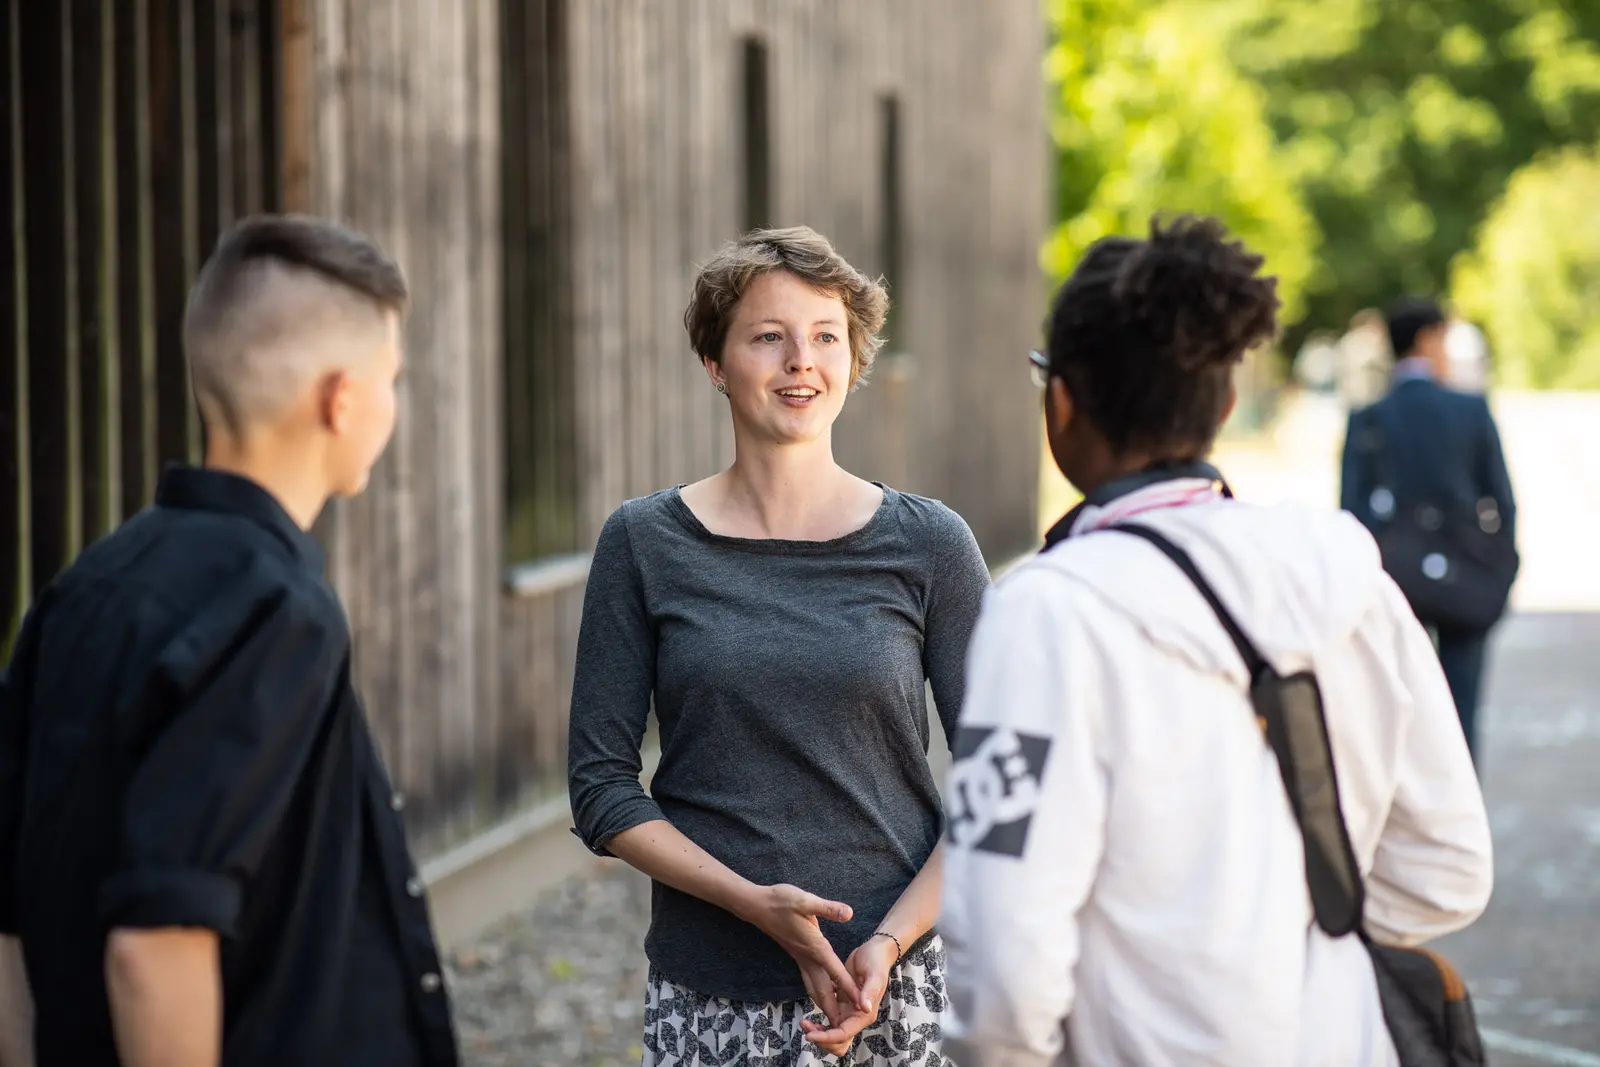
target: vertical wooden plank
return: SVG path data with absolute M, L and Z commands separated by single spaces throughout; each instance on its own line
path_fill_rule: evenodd
M 616 144 L 619 137 L 619 102 L 614 57 L 618 16 L 616 0 L 598 0 L 581 6 L 589 71 L 582 90 L 594 104 L 587 124 L 574 125 L 575 136 L 587 135 L 590 157 L 576 169 L 590 198 L 583 220 L 589 228 L 583 242 L 593 257 L 587 300 L 589 338 L 579 350 L 594 354 L 583 363 L 594 374 L 586 417 L 595 463 L 584 467 L 598 477 L 591 483 L 597 490 L 589 507 L 589 525 L 584 540 L 591 544 L 606 516 L 627 494 L 630 433 L 626 421 L 625 385 L 629 371 L 624 356 L 625 321 L 616 300 L 624 282 L 620 255 L 622 198 Z M 573 7 L 569 11 L 576 22 L 581 8 Z
M 260 154 L 262 158 L 261 207 L 347 219 L 353 218 L 347 174 L 347 151 L 355 134 L 349 123 L 351 88 L 336 72 L 347 71 L 348 14 L 342 0 L 326 0 L 312 7 L 312 0 L 259 0 L 262 5 L 276 8 L 276 45 L 261 31 L 257 33 L 260 57 L 257 95 L 261 101 Z M 341 500 L 323 509 L 313 530 L 328 554 L 327 574 L 348 607 L 356 593 L 357 567 L 353 559 L 352 508 Z M 266 21 L 254 7 L 258 0 L 240 0 L 248 9 L 239 16 L 247 35 L 251 21 L 261 27 Z M 275 143 L 268 117 L 277 114 Z M 268 172 L 279 175 L 269 191 Z M 275 204 L 267 198 L 275 191 L 282 199 Z M 313 157 L 319 163 L 314 173 L 310 164 Z
M 996 426 L 1004 410 L 999 406 L 1007 392 L 1023 384 L 1018 375 L 997 380 L 1000 345 L 982 347 L 984 337 L 1001 338 L 1009 331 L 997 320 L 1007 281 L 995 244 L 998 223 L 1014 190 L 1008 189 L 1009 177 L 999 164 L 1009 146 L 1009 121 L 997 104 L 997 88 L 1003 87 L 1003 40 L 995 31 L 1008 20 L 983 7 L 971 7 L 961 13 L 971 39 L 979 44 L 984 61 L 971 76 L 968 122 L 977 121 L 984 135 L 968 138 L 974 181 L 971 194 L 979 201 L 972 220 L 978 224 L 968 235 L 972 256 L 986 266 L 980 290 L 982 309 L 969 326 L 969 351 L 983 351 L 985 358 L 959 361 L 970 395 L 981 397 L 981 417 Z M 967 505 L 977 520 L 975 533 L 987 544 L 994 544 L 1007 478 L 999 473 L 1005 458 L 999 447 L 1004 435 L 991 433 L 961 453 L 965 466 Z
M 351 103 L 366 151 L 350 153 L 363 194 L 358 218 L 386 243 L 406 271 L 416 295 L 405 335 L 410 367 L 401 383 L 397 432 L 362 503 L 367 519 L 363 533 L 372 551 L 363 555 L 363 602 L 365 613 L 377 624 L 366 676 L 382 680 L 395 762 L 405 789 L 416 797 L 418 818 L 430 814 L 428 742 L 418 723 L 415 615 L 424 576 L 418 570 L 415 537 L 418 527 L 412 498 L 418 448 L 427 435 L 420 429 L 419 406 L 433 374 L 426 342 L 432 328 L 432 296 L 405 224 L 407 213 L 414 208 L 413 190 L 428 177 L 420 171 L 434 162 L 429 158 L 415 159 L 409 153 L 413 97 L 420 81 L 407 62 L 406 45 L 414 30 L 414 7 L 398 0 L 382 5 L 349 3 L 352 41 L 360 42 L 353 81 L 361 90 Z M 403 598 L 390 594 L 395 587 L 409 591 Z
M 649 176 L 644 158 L 650 135 L 645 36 L 645 4 L 617 5 L 613 52 L 620 91 L 618 122 L 614 144 L 620 161 L 622 188 L 621 229 L 616 242 L 622 285 L 617 292 L 616 312 L 623 324 L 622 375 L 627 393 L 626 424 L 629 436 L 629 460 L 625 496 L 639 496 L 656 489 L 656 454 L 662 436 L 656 360 L 659 351 L 651 314 L 650 257 L 653 222 L 650 213 Z
M 684 409 L 690 436 L 689 468 L 683 480 L 690 482 L 709 476 L 717 468 L 715 419 L 727 417 L 713 406 L 718 399 L 696 361 L 681 321 L 698 267 L 714 251 L 716 238 L 715 205 L 721 202 L 718 180 L 727 181 L 727 170 L 718 166 L 719 128 L 714 110 L 723 98 L 720 76 L 727 64 L 718 60 L 724 50 L 712 27 L 711 0 L 685 0 L 681 23 L 687 36 L 676 56 L 685 98 L 683 140 L 677 159 L 679 175 L 679 216 L 684 222 L 678 253 L 683 265 L 676 297 L 674 331 L 688 371 L 688 400 Z
M 963 304 L 965 297 L 952 274 L 952 265 L 963 262 L 966 250 L 961 236 L 970 224 L 955 211 L 955 205 L 966 203 L 962 103 L 966 96 L 966 64 L 940 71 L 950 58 L 946 42 L 956 33 L 950 22 L 959 14 L 951 0 L 937 0 L 935 17 L 922 27 L 919 62 L 922 68 L 922 91 L 930 98 L 937 97 L 928 130 L 924 159 L 939 159 L 941 165 L 929 171 L 929 210 L 946 212 L 935 238 L 932 262 L 937 263 L 937 348 L 930 350 L 920 369 L 929 376 L 917 409 L 928 411 L 931 426 L 946 425 L 954 411 L 953 392 L 960 387 L 959 368 L 953 365 L 953 353 L 965 345 L 965 316 L 952 316 L 952 308 Z M 963 494 L 956 471 L 961 447 L 946 435 L 929 434 L 929 484 L 937 494 L 961 511 Z
M 746 156 L 743 133 L 744 83 L 741 43 L 744 36 L 760 36 L 766 32 L 766 0 L 733 0 L 737 4 L 725 12 L 717 5 L 720 26 L 714 43 L 722 73 L 715 103 L 715 117 L 725 138 L 721 161 L 725 169 L 713 186 L 720 194 L 717 233 L 709 254 L 719 243 L 738 237 L 744 230 L 742 170 Z M 733 460 L 732 424 L 725 399 L 713 392 L 707 395 L 707 403 L 711 405 L 713 444 L 716 467 L 727 467 Z M 736 26 L 738 31 L 729 34 L 728 28 Z
M 9 335 L 4 356 L 0 358 L 0 534 L 9 546 L 0 557 L 0 653 L 6 655 L 31 597 L 31 547 L 29 467 L 27 290 L 24 267 L 26 254 L 22 148 L 18 0 L 7 0 L 0 16 L 0 83 L 6 87 L 0 125 L 4 164 L 0 169 L 0 213 L 4 213 L 8 238 L 0 256 L 0 321 Z
M 113 172 L 107 149 L 110 130 L 110 35 L 112 14 L 110 0 L 76 0 L 72 5 L 72 65 L 74 116 L 74 209 L 76 224 L 76 281 L 79 348 L 80 503 L 84 538 L 89 541 L 111 530 L 120 510 L 117 392 L 116 333 L 110 289 L 111 247 L 106 236 L 115 221 L 108 204 Z
M 553 74 L 551 67 L 553 3 L 546 0 L 531 7 L 520 59 L 527 72 L 524 84 L 525 164 L 520 191 L 526 213 L 527 286 L 519 302 L 527 339 L 523 359 L 519 419 L 523 424 L 518 442 L 528 474 L 526 492 L 522 500 L 524 524 L 531 533 L 523 561 L 547 555 L 558 542 L 560 523 L 558 429 L 551 400 L 559 358 L 552 314 L 551 289 L 556 261 L 555 244 L 556 208 L 553 202 L 549 157 L 554 138 L 555 107 L 551 97 Z
M 195 65 L 192 8 L 185 0 L 150 0 L 149 95 L 151 130 L 151 163 L 156 385 L 157 393 L 157 445 L 161 461 L 193 460 L 199 441 L 198 422 L 180 340 L 187 290 L 197 267 L 196 175 L 194 141 L 194 81 Z
M 233 131 L 232 70 L 236 59 L 231 54 L 232 32 L 229 24 L 233 0 L 190 0 L 194 5 L 196 208 L 196 242 L 200 259 L 209 255 L 221 231 L 236 217 L 233 202 Z
M 431 0 L 397 0 L 403 19 L 391 59 L 406 91 L 399 95 L 405 118 L 393 166 L 407 169 L 406 182 L 389 225 L 417 239 L 429 253 L 407 260 L 419 298 L 414 304 L 408 377 L 407 430 L 397 458 L 403 458 L 405 477 L 393 485 L 389 501 L 396 518 L 407 590 L 407 630 L 401 655 L 415 662 L 402 692 L 405 741 L 412 790 L 429 797 L 429 823 L 434 826 L 449 803 L 439 774 L 441 722 L 458 711 L 443 704 L 443 673 L 450 669 L 443 598 L 448 594 L 448 575 L 441 572 L 440 525 L 451 502 L 440 479 L 441 422 L 450 385 L 447 291 L 442 288 L 441 261 L 453 260 L 453 243 L 443 229 L 451 208 L 438 200 L 449 198 L 450 157 L 460 153 L 440 113 L 449 114 L 440 67 L 449 54 L 445 13 Z M 375 604 L 392 604 L 393 592 L 381 585 L 371 591 Z M 418 151 L 433 142 L 447 146 L 446 153 Z
M 287 65 L 290 58 L 282 49 L 293 40 L 285 23 L 285 15 L 298 15 L 302 28 L 310 21 L 305 9 L 314 0 L 256 0 L 256 33 L 260 45 L 257 69 L 261 107 L 261 158 L 264 163 L 259 172 L 261 184 L 261 202 L 264 210 L 281 210 L 285 202 L 285 180 L 289 173 L 283 164 L 288 161 L 290 148 L 304 146 L 304 142 L 297 146 L 289 144 L 284 103 L 289 85 L 284 75 L 298 72 Z M 314 46 L 295 41 L 302 59 L 314 53 Z M 271 161 L 283 161 L 275 167 Z
M 566 171 L 571 177 L 570 250 L 572 328 L 571 339 L 574 353 L 583 353 L 584 358 L 574 364 L 576 431 L 574 441 L 577 466 L 584 476 L 579 487 L 581 544 L 591 547 L 608 511 L 602 484 L 606 432 L 596 423 L 603 382 L 595 340 L 598 328 L 596 232 L 597 138 L 594 128 L 600 111 L 591 89 L 594 78 L 594 7 L 584 2 L 566 9 L 565 44 L 571 136 L 566 144 Z
M 77 351 L 71 299 L 73 235 L 70 210 L 72 133 L 65 5 L 24 4 L 20 16 L 21 39 L 30 43 L 20 54 L 21 81 L 28 95 L 22 108 L 24 187 L 28 211 L 25 233 L 28 315 L 29 452 L 32 523 L 32 579 L 35 589 L 44 585 L 78 552 L 80 499 L 74 480 L 79 461 L 76 422 Z
M 437 744 L 436 778 L 450 808 L 446 828 L 452 831 L 472 814 L 469 769 L 476 727 L 476 707 L 472 698 L 474 559 L 470 549 L 474 539 L 472 360 L 486 348 L 476 329 L 470 193 L 476 180 L 475 155 L 480 141 L 475 128 L 471 82 L 476 60 L 471 53 L 467 3 L 444 5 L 428 2 L 437 32 L 416 38 L 413 48 L 432 49 L 435 108 L 428 143 L 436 143 L 441 135 L 458 146 L 428 192 L 430 202 L 445 199 L 449 207 L 433 216 L 443 231 L 436 239 L 437 255 L 431 257 L 441 307 L 436 344 L 443 387 L 435 389 L 435 533 L 432 559 L 420 561 L 438 575 L 440 594 L 433 628 L 421 629 L 422 639 L 439 648 L 438 688 L 424 707 L 435 717 Z
M 701 190 L 707 229 L 697 254 L 703 262 L 724 242 L 737 237 L 742 228 L 741 173 L 744 155 L 741 121 L 743 110 L 742 38 L 759 30 L 752 0 L 739 0 L 743 11 L 726 7 L 717 0 L 703 0 L 704 22 L 701 41 L 707 73 L 702 86 L 703 97 L 700 118 L 705 127 L 708 153 L 701 168 L 696 169 L 694 181 Z M 732 429 L 726 400 L 711 390 L 703 394 L 710 470 L 726 467 L 732 460 Z
M 559 187 L 551 156 L 559 142 L 558 64 L 561 4 L 546 0 L 531 9 L 521 60 L 527 70 L 523 105 L 526 125 L 525 167 L 520 188 L 526 212 L 527 289 L 520 300 L 527 340 L 522 369 L 524 386 L 519 416 L 524 425 L 518 441 L 529 476 L 523 501 L 524 524 L 532 533 L 524 558 L 537 558 L 573 547 L 568 538 L 570 499 L 564 474 L 567 448 L 561 420 L 563 364 L 569 357 L 559 332 L 556 286 L 561 265 Z
M 473 121 L 477 134 L 471 207 L 476 301 L 472 316 L 481 332 L 471 351 L 473 362 L 471 412 L 482 416 L 468 419 L 475 431 L 471 453 L 478 461 L 474 466 L 474 542 L 472 556 L 473 619 L 469 645 L 475 657 L 468 669 L 475 723 L 474 746 L 470 756 L 474 778 L 475 826 L 502 815 L 495 803 L 492 753 L 501 725 L 501 578 L 503 519 L 504 422 L 497 402 L 503 390 L 498 386 L 504 359 L 504 299 L 502 260 L 505 230 L 501 220 L 502 191 L 500 163 L 504 148 L 501 117 L 503 77 L 501 0 L 474 0 L 468 38 L 469 70 L 474 72 Z
M 853 5 L 835 0 L 812 0 L 807 9 L 806 82 L 817 87 L 807 95 L 803 115 L 805 135 L 836 146 L 840 156 L 861 161 L 857 167 L 839 167 L 825 157 L 806 160 L 807 182 L 816 192 L 806 218 L 830 239 L 838 251 L 858 269 L 871 276 L 881 272 L 875 229 L 873 152 L 875 116 L 860 57 L 862 15 L 879 1 Z M 875 442 L 880 435 L 882 391 L 877 376 L 852 394 L 834 428 L 835 455 L 845 467 L 861 477 L 887 481 Z
M 344 195 L 346 138 L 349 132 L 344 126 L 348 89 L 340 85 L 318 96 L 317 86 L 335 84 L 335 73 L 346 63 L 344 0 L 329 0 L 312 8 L 310 0 L 239 0 L 247 9 L 259 1 L 263 7 L 277 7 L 280 32 L 274 65 L 264 35 L 254 34 L 261 47 L 255 94 L 263 103 L 262 116 L 275 109 L 280 118 L 276 168 L 267 123 L 259 130 L 260 146 L 246 151 L 254 154 L 249 172 L 262 174 L 260 188 L 253 185 L 245 190 L 255 211 L 272 205 L 264 179 L 269 172 L 279 173 L 282 209 L 300 213 L 323 213 L 339 217 L 349 215 Z M 249 9 L 240 14 L 241 49 L 254 32 Z M 320 163 L 314 187 L 310 164 L 314 150 Z
M 262 49 L 260 7 L 262 3 L 281 3 L 292 10 L 298 7 L 296 0 L 221 0 L 225 17 L 222 27 L 229 63 L 220 67 L 227 80 L 230 143 L 226 149 L 231 162 L 231 187 L 228 192 L 234 216 L 240 217 L 262 212 L 267 204 L 263 194 L 263 172 L 269 166 L 279 165 L 263 156 L 264 116 L 271 100 L 262 96 Z M 295 116 L 302 132 L 309 127 L 302 116 Z M 294 30 L 303 34 L 303 26 L 297 21 Z M 296 58 L 303 62 L 306 57 L 301 52 Z M 290 11 L 299 20 L 299 10 Z
M 506 542 L 512 561 L 529 550 L 534 538 L 531 528 L 530 441 L 534 432 L 534 420 L 528 417 L 532 367 L 528 307 L 534 289 L 530 281 L 529 191 L 533 128 L 528 89 L 530 70 L 537 71 L 535 53 L 530 46 L 530 36 L 542 29 L 543 0 L 526 3 L 502 3 L 502 103 L 505 134 L 502 156 L 504 199 L 504 242 L 503 371 L 504 387 L 498 396 L 504 422 L 505 479 L 503 488 L 507 507 Z
M 117 331 L 121 513 L 130 516 L 153 500 L 158 470 L 156 424 L 150 180 L 148 26 L 147 0 L 120 0 L 114 5 L 113 62 L 116 93 L 114 106 L 116 191 L 115 216 L 116 327 Z
M 704 374 L 692 374 L 681 323 L 682 295 L 688 288 L 684 279 L 683 236 L 690 225 L 690 216 L 681 210 L 683 170 L 678 162 L 686 152 L 687 80 L 681 75 L 687 62 L 683 9 L 650 5 L 652 20 L 644 38 L 650 54 L 651 141 L 645 157 L 650 191 L 653 241 L 650 274 L 652 290 L 651 340 L 656 359 L 662 423 L 666 437 L 656 472 L 656 488 L 692 481 L 691 437 L 698 432 L 691 414 L 691 392 L 708 388 Z
M 547 129 L 542 140 L 533 143 L 543 146 L 544 158 L 538 162 L 544 173 L 551 219 L 547 268 L 552 400 L 542 414 L 554 429 L 550 446 L 557 460 L 553 493 L 556 502 L 556 521 L 550 532 L 552 543 L 560 552 L 585 548 L 580 509 L 579 444 L 577 385 L 579 350 L 575 344 L 574 242 L 575 234 L 572 146 L 572 44 L 570 26 L 572 0 L 546 0 L 543 63 L 546 69 L 544 117 Z
M 1006 24 L 1008 46 L 1004 66 L 1007 97 L 994 105 L 1009 118 L 1005 152 L 1016 156 L 1022 183 L 1008 204 L 1009 222 L 997 232 L 1011 283 L 1004 297 L 1020 306 L 1043 309 L 1047 301 L 1044 276 L 1038 265 L 1037 250 L 1048 225 L 1049 161 L 1046 136 L 1046 104 L 1037 73 L 1042 67 L 1046 38 L 1043 14 L 1035 9 L 1030 16 L 1013 14 Z M 1013 428 L 1007 436 L 1011 449 L 1004 461 L 1016 474 L 1004 505 L 1005 521 L 992 548 L 1001 555 L 1023 550 L 1036 544 L 1039 481 L 1037 472 L 1042 422 L 1037 392 L 1019 379 L 1010 393 L 1003 425 Z M 1009 319 L 1010 348 L 1020 350 L 1037 339 L 1036 315 L 1027 319 L 1014 315 Z

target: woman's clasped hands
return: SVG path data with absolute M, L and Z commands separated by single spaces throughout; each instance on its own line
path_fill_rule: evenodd
M 889 981 L 889 973 L 899 957 L 895 941 L 886 937 L 871 937 L 842 962 L 820 929 L 820 919 L 846 923 L 854 915 L 849 905 L 824 899 L 792 885 L 780 884 L 758 888 L 743 917 L 778 943 L 798 964 L 807 993 L 829 1021 L 827 1028 L 809 1020 L 801 1022 L 809 1040 L 828 1053 L 842 1056 L 853 1044 L 857 1034 L 875 1020 Z

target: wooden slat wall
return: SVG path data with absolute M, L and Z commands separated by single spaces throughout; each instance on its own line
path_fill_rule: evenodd
M 1034 536 L 1032 468 L 1024 456 L 1037 445 L 1037 401 L 1022 362 L 1044 312 L 1044 291 L 1035 255 L 1046 217 L 1043 99 L 1038 70 L 1044 32 L 1033 6 L 948 0 L 683 0 L 678 3 L 599 1 L 574 6 L 571 14 L 575 255 L 580 313 L 576 338 L 582 467 L 585 543 L 620 499 L 707 474 L 728 459 L 727 420 L 685 344 L 680 319 L 693 265 L 739 231 L 744 201 L 744 38 L 752 35 L 767 47 L 773 223 L 814 225 L 863 270 L 884 271 L 881 97 L 893 95 L 899 114 L 903 278 L 890 279 L 910 311 L 887 351 L 909 353 L 898 387 L 867 386 L 851 399 L 835 438 L 843 462 L 874 478 L 894 451 L 904 456 L 901 487 L 939 496 L 963 512 L 993 553 L 1020 551 Z M 986 432 L 951 434 L 949 427 L 975 425 Z
M 275 20 L 272 0 L 5 0 L 3 74 L 6 84 L 4 208 L 11 240 L 4 250 L 0 326 L 11 338 L 0 358 L 0 576 L 0 648 L 33 595 L 82 548 L 151 500 L 159 467 L 168 460 L 197 458 L 201 442 L 180 341 L 183 305 L 201 257 L 233 218 L 276 206 L 277 180 L 249 176 L 249 167 L 276 157 Z
M 528 801 L 564 789 L 565 724 L 582 590 L 581 569 L 559 561 L 537 594 L 507 595 L 497 575 L 525 540 L 540 554 L 587 548 L 620 500 L 707 475 L 732 459 L 726 409 L 688 349 L 680 320 L 695 267 L 741 228 L 745 182 L 743 39 L 752 35 L 766 45 L 772 222 L 813 224 L 864 270 L 885 271 L 882 97 L 899 101 L 902 252 L 894 286 L 907 311 L 876 379 L 851 399 L 837 434 L 838 456 L 852 470 L 944 499 L 965 515 L 995 560 L 1027 547 L 1034 537 L 1038 406 L 1022 360 L 1044 311 L 1036 253 L 1045 225 L 1042 29 L 1036 5 L 974 0 L 287 0 L 283 0 L 284 91 L 281 172 L 288 206 L 350 219 L 399 255 L 415 289 L 399 432 L 364 498 L 334 508 L 319 528 L 355 628 L 359 676 L 424 852 L 443 847 Z M 535 516 L 536 536 L 507 518 L 506 499 L 533 484 L 570 499 Z
M 294 207 L 348 220 L 383 244 L 404 268 L 415 296 L 405 332 L 406 359 L 396 435 L 362 497 L 332 507 L 317 529 L 330 550 L 330 571 L 352 618 L 357 675 L 393 775 L 412 800 L 421 847 L 456 839 L 496 812 L 491 771 L 503 729 L 498 718 L 502 496 L 501 349 L 501 24 L 500 0 L 380 0 L 294 0 L 285 9 L 286 70 L 301 72 L 284 86 L 284 162 L 297 164 Z

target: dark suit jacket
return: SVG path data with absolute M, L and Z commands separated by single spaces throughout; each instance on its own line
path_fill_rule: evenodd
M 1340 507 L 1353 513 L 1367 528 L 1375 530 L 1379 521 L 1372 508 L 1373 490 L 1382 484 L 1400 500 L 1435 503 L 1449 509 L 1469 509 L 1486 496 L 1496 501 L 1503 528 L 1515 537 L 1515 502 L 1496 424 L 1485 397 L 1453 390 L 1421 377 L 1401 380 L 1382 400 L 1351 413 L 1343 452 Z M 1374 447 L 1380 447 L 1391 478 L 1384 478 Z

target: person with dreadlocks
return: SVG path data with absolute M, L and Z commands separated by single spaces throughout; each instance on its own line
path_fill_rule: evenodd
M 1350 514 L 1295 505 L 1259 506 L 1234 499 L 1206 455 L 1236 399 L 1231 375 L 1247 350 L 1273 337 L 1279 300 L 1262 260 L 1208 218 L 1154 223 L 1146 238 L 1111 237 L 1094 244 L 1053 300 L 1045 354 L 1034 356 L 1052 457 L 1085 498 L 1050 531 L 1045 550 L 1000 579 L 987 594 L 972 641 L 950 780 L 941 932 L 949 954 L 945 1055 L 965 1067 L 1232 1065 L 1236 1067 L 1383 1067 L 1397 1063 L 1368 947 L 1356 936 L 1331 936 L 1314 920 L 1309 841 L 1298 814 L 1312 802 L 1344 821 L 1355 886 L 1365 883 L 1365 931 L 1375 942 L 1410 946 L 1466 926 L 1487 904 L 1492 875 L 1489 829 L 1481 795 L 1440 662 L 1365 530 Z M 1292 803 L 1261 694 L 1264 681 L 1296 682 L 1301 703 L 1278 708 L 1301 724 L 1312 701 L 1307 675 L 1320 685 L 1327 791 Z

